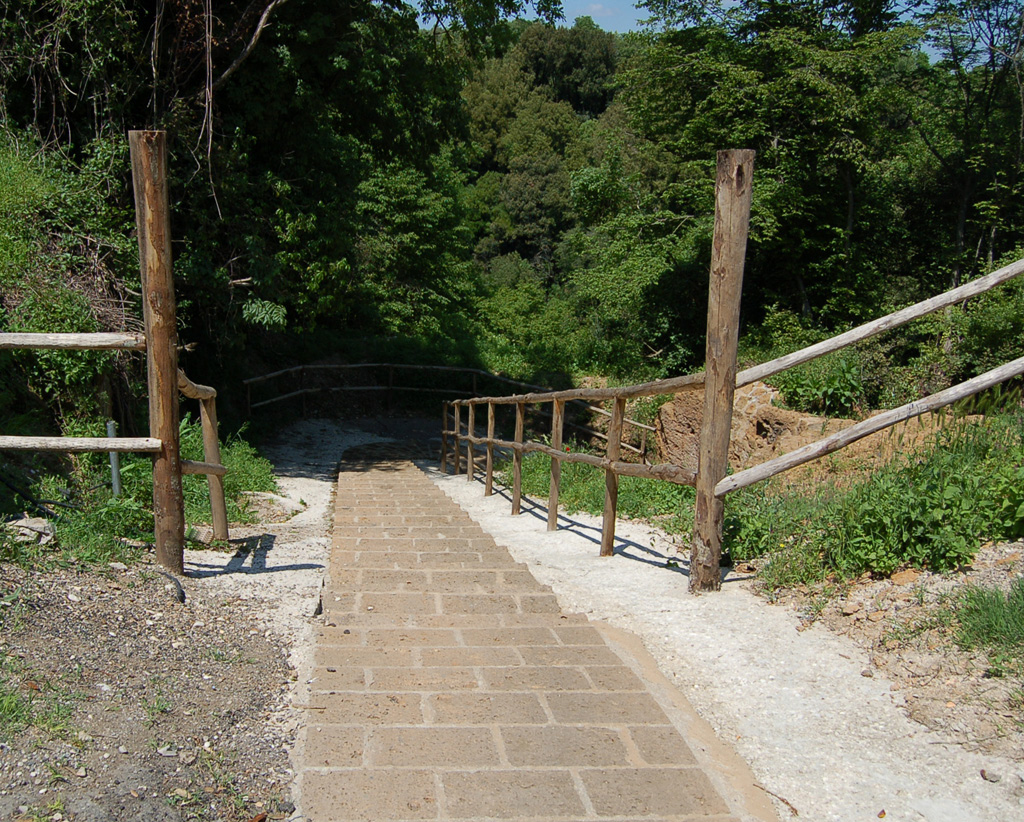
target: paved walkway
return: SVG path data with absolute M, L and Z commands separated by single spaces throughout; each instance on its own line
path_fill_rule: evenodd
M 411 462 L 344 464 L 338 484 L 333 549 L 323 595 L 324 625 L 319 632 L 300 791 L 303 813 L 315 822 L 405 820 L 736 820 L 750 818 L 734 798 L 730 808 L 706 771 L 645 683 L 583 616 L 562 613 L 553 594 L 491 539 Z

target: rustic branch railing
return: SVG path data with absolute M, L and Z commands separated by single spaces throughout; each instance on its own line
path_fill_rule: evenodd
M 476 463 L 475 446 L 486 447 L 485 494 L 492 494 L 493 448 L 499 447 L 512 450 L 512 514 L 521 511 L 521 462 L 524 453 L 543 453 L 553 458 L 547 517 L 549 529 L 556 526 L 562 462 L 589 464 L 606 471 L 601 557 L 612 555 L 617 503 L 617 477 L 626 475 L 697 486 L 694 535 L 691 546 L 690 587 L 693 591 L 717 590 L 721 584 L 722 500 L 727 494 L 826 455 L 864 437 L 911 418 L 951 404 L 1024 373 L 1024 357 L 931 396 L 879 414 L 825 438 L 731 476 L 726 476 L 734 389 L 839 350 L 988 291 L 1024 273 L 1023 259 L 984 277 L 811 346 L 736 373 L 736 343 L 740 291 L 753 158 L 750 152 L 720 152 L 716 197 L 716 222 L 709 296 L 708 337 L 705 372 L 636 385 L 597 389 L 575 389 L 455 400 L 443 406 L 441 470 L 447 471 L 449 449 L 453 453 L 455 474 L 460 473 L 460 446 L 466 445 L 467 479 L 472 479 Z M 677 394 L 703 386 L 705 397 L 698 471 L 671 464 L 641 465 L 620 460 L 618 444 L 625 401 L 634 398 Z M 560 405 L 574 401 L 614 401 L 604 457 L 562 450 Z M 513 440 L 498 439 L 489 425 L 486 437 L 478 436 L 473 424 L 477 405 L 487 405 L 489 421 L 496 405 L 516 406 L 516 428 Z M 522 417 L 528 404 L 553 404 L 550 444 L 524 440 Z M 469 423 L 463 428 L 461 409 L 468 409 Z
M 30 437 L 0 436 L 0 449 L 72 452 L 136 452 L 153 454 L 155 545 L 157 562 L 175 573 L 182 573 L 185 525 L 181 474 L 206 474 L 209 480 L 214 537 L 227 540 L 228 530 L 222 477 L 227 471 L 220 461 L 214 388 L 193 384 L 177 366 L 176 313 L 171 264 L 165 133 L 158 131 L 131 131 L 129 136 L 136 208 L 145 333 L 0 333 L 0 349 L 125 350 L 146 352 L 149 401 L 150 438 L 95 437 Z M 180 459 L 178 393 L 200 401 L 204 449 L 203 463 Z
M 516 380 L 479 369 L 465 367 L 387 363 L 352 363 L 348 364 L 317 364 L 294 366 L 244 380 L 250 417 L 253 410 L 295 398 L 303 398 L 323 392 L 387 392 L 389 407 L 392 393 L 398 391 L 442 394 L 450 396 L 464 395 L 468 397 L 478 396 L 478 382 L 488 380 L 499 383 L 537 391 L 546 396 L 550 389 Z M 307 386 L 305 376 L 307 372 L 323 371 L 354 372 L 387 369 L 386 384 L 327 386 Z M 472 387 L 467 389 L 407 386 L 395 384 L 395 371 L 465 374 L 472 375 Z M 298 375 L 301 388 L 257 402 L 252 402 L 252 386 L 277 378 Z M 623 449 L 642 455 L 646 453 L 647 434 L 655 431 L 654 427 L 634 420 L 626 420 L 628 425 L 641 431 L 641 445 L 637 446 L 627 442 L 620 444 Z M 608 435 L 596 429 L 570 421 L 563 423 L 594 438 L 606 440 Z M 601 415 L 610 416 L 608 412 L 581 399 L 572 401 L 584 410 Z M 551 413 L 539 409 L 538 414 L 550 417 Z

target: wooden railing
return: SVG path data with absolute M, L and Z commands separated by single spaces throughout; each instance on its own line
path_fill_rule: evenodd
M 690 557 L 690 588 L 694 591 L 717 590 L 721 584 L 722 501 L 727 494 L 833 452 L 875 432 L 978 393 L 1024 373 L 1024 356 L 954 387 L 869 418 L 839 432 L 748 469 L 726 477 L 734 389 L 846 347 L 988 291 L 1024 273 L 1024 259 L 984 277 L 811 346 L 737 373 L 736 352 L 740 289 L 745 246 L 752 154 L 745 152 L 720 152 L 716 197 L 716 210 L 708 320 L 708 338 L 704 372 L 632 386 L 597 389 L 581 389 L 457 400 L 444 404 L 441 467 L 446 472 L 451 450 L 456 474 L 461 472 L 460 449 L 466 447 L 466 479 L 473 480 L 477 445 L 485 447 L 484 494 L 493 493 L 493 454 L 496 446 L 512 450 L 512 514 L 521 511 L 521 470 L 523 453 L 540 452 L 552 458 L 547 518 L 549 531 L 557 527 L 561 462 L 592 464 L 606 471 L 606 488 L 600 556 L 613 555 L 619 475 L 637 476 L 696 486 L 695 524 Z M 675 394 L 704 387 L 704 405 L 697 472 L 675 464 L 641 465 L 621 460 L 619 445 L 626 401 L 633 398 Z M 576 400 L 613 403 L 605 456 L 562 451 L 562 421 L 565 402 Z M 528 404 L 550 403 L 553 410 L 549 444 L 524 440 L 523 415 Z M 495 437 L 494 408 L 508 403 L 516 407 L 516 426 L 512 441 Z M 476 408 L 487 406 L 487 436 L 477 435 Z M 465 429 L 460 415 L 467 408 Z
M 220 461 L 214 388 L 193 384 L 178 367 L 175 294 L 173 286 L 166 164 L 166 139 L 163 131 L 129 131 L 136 206 L 145 333 L 0 333 L 0 349 L 125 350 L 147 352 L 150 436 L 143 438 L 101 437 L 26 437 L 0 436 L 0 450 L 33 450 L 75 452 L 136 452 L 153 454 L 154 519 L 157 562 L 175 573 L 182 573 L 185 525 L 181 474 L 207 474 L 209 481 L 214 538 L 227 540 L 228 530 L 222 477 L 227 471 Z M 204 462 L 192 462 L 180 458 L 179 425 L 179 393 L 199 401 L 204 445 Z
M 305 398 L 319 393 L 352 392 L 386 392 L 388 406 L 392 406 L 392 395 L 396 392 L 426 393 L 439 394 L 451 397 L 462 395 L 468 397 L 479 397 L 481 384 L 489 382 L 550 393 L 551 389 L 509 378 L 480 369 L 464 367 L 387 363 L 359 363 L 333 364 L 327 363 L 294 366 L 244 380 L 247 405 L 250 417 L 253 410 L 289 400 L 302 399 L 304 416 L 306 412 Z M 464 375 L 470 377 L 471 385 L 466 388 L 413 386 L 396 384 L 395 377 L 402 372 L 443 373 Z M 357 385 L 310 386 L 306 375 L 319 372 L 332 372 L 352 374 L 386 370 L 386 380 L 375 381 L 369 380 Z M 252 390 L 253 386 L 283 377 L 296 377 L 299 387 L 253 403 Z M 634 420 L 626 420 L 627 424 L 638 432 L 638 444 L 622 441 L 621 448 L 642 456 L 646 455 L 648 434 L 654 432 L 654 427 Z M 565 424 L 590 437 L 607 441 L 608 434 L 593 427 L 566 420 Z M 594 414 L 610 416 L 607 411 L 582 399 L 573 400 L 581 409 Z M 550 417 L 552 413 L 540 411 L 540 415 Z

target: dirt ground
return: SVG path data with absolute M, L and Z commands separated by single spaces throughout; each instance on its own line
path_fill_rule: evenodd
M 281 647 L 265 635 L 258 610 L 240 598 L 215 595 L 188 578 L 180 580 L 185 597 L 148 562 L 129 568 L 119 563 L 90 570 L 74 566 L 32 574 L 12 565 L 0 565 L 0 676 L 36 714 L 36 724 L 25 729 L 9 728 L 8 741 L 0 742 L 0 819 L 170 822 L 195 819 L 250 820 L 255 818 L 286 819 L 293 809 L 288 795 L 291 773 L 282 730 L 273 720 L 294 675 Z

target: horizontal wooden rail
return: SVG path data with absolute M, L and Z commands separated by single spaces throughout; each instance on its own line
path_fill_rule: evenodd
M 266 400 L 251 404 L 249 409 L 254 409 L 272 404 L 296 397 L 324 392 L 375 392 L 392 390 L 419 393 L 429 393 L 450 395 L 455 394 L 468 394 L 472 392 L 445 389 L 441 388 L 427 388 L 399 386 L 333 386 L 318 388 L 304 388 Z
M 0 450 L 23 450 L 60 451 L 72 453 L 101 452 L 125 452 L 156 453 L 162 450 L 161 440 L 153 438 L 64 437 L 4 436 L 0 436 Z
M 625 387 L 599 388 L 579 388 L 514 395 L 479 397 L 461 401 L 464 404 L 482 404 L 490 402 L 496 404 L 538 403 L 559 400 L 583 400 L 602 401 L 620 399 L 628 399 L 671 394 L 703 386 L 704 374 L 699 373 Z
M 883 412 L 823 439 L 723 479 L 715 487 L 715 496 L 720 497 L 831 453 L 871 434 L 901 422 L 948 405 L 992 387 L 1006 380 L 1024 373 L 1024 356 L 958 385 L 895 409 Z
M 663 480 L 684 485 L 693 485 L 696 477 L 694 472 L 676 465 L 668 464 L 651 465 L 623 462 L 580 452 L 559 450 L 538 442 L 525 442 L 521 443 L 497 438 L 479 437 L 462 434 L 460 440 L 476 445 L 491 446 L 508 449 L 514 452 L 527 453 L 542 453 L 564 462 L 591 465 L 623 475 Z M 448 430 L 447 434 L 454 433 Z
M 227 472 L 227 467 L 221 464 L 181 459 L 181 470 L 183 474 L 198 474 L 218 476 L 224 476 Z
M 216 390 L 211 387 L 197 384 L 193 382 L 187 377 L 183 371 L 178 369 L 178 388 L 181 394 L 190 399 L 203 400 L 208 400 L 216 398 L 217 394 Z
M 94 333 L 6 333 L 0 333 L 0 349 L 55 349 L 78 350 L 129 350 L 144 351 L 146 347 L 145 336 L 141 334 L 100 332 Z

